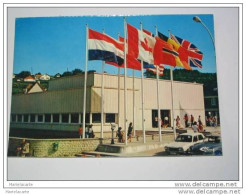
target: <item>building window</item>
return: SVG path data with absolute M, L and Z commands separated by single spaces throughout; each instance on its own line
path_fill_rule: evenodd
M 115 114 L 113 114 L 109 113 L 111 114 L 106 114 L 106 123 L 115 123 Z
M 53 122 L 55 123 L 59 123 L 59 114 L 53 114 Z
M 92 123 L 100 123 L 101 121 L 101 113 L 93 113 L 92 116 Z
M 22 122 L 22 115 L 18 114 L 17 116 L 17 120 L 18 122 Z
M 62 123 L 68 123 L 69 121 L 69 114 L 62 114 Z
M 75 114 L 71 114 L 71 123 L 79 123 L 79 114 L 77 113 L 73 113 Z
M 43 115 L 38 115 L 38 122 L 43 122 Z
M 88 113 L 86 113 L 85 119 L 85 123 L 90 123 L 90 114 Z M 81 123 L 83 123 L 83 114 L 81 114 Z
M 30 117 L 30 122 L 35 122 L 35 114 L 31 114 Z
M 12 119 L 11 117 L 12 121 L 12 122 L 16 122 L 16 114 L 12 114 Z
M 24 114 L 24 122 L 28 122 L 28 117 L 29 115 L 28 114 Z
M 211 98 L 211 104 L 212 106 L 216 106 L 216 98 Z
M 46 123 L 50 123 L 51 121 L 51 114 L 45 114 L 45 121 Z

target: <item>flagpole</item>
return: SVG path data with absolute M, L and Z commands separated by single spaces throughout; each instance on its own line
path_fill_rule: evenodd
M 161 128 L 161 120 L 160 105 L 159 90 L 159 68 L 157 64 L 156 66 L 156 72 L 157 88 L 157 98 L 158 114 L 158 125 L 159 135 L 159 139 L 160 143 L 162 141 Z M 155 27 L 155 32 L 156 36 L 158 36 L 157 27 L 156 25 Z
M 144 73 L 143 64 L 143 60 L 141 60 L 141 92 L 142 108 L 142 127 L 143 139 L 143 143 L 146 143 L 145 129 L 145 125 L 144 112 Z M 142 32 L 142 22 L 140 22 L 140 29 Z
M 173 126 L 174 136 L 174 140 L 176 140 L 176 128 L 175 123 L 174 108 L 173 93 L 173 68 L 174 67 L 170 66 L 170 72 L 171 86 L 171 96 L 172 100 L 171 98 L 172 102 L 172 116 Z M 168 30 L 169 34 L 169 38 L 171 33 L 171 32 L 172 31 Z
M 118 67 L 118 127 L 120 127 L 120 67 Z M 120 35 L 118 32 L 118 41 L 119 39 Z
M 88 24 L 86 24 L 86 41 L 85 56 L 85 65 L 84 80 L 84 90 L 83 105 L 83 138 L 85 138 L 85 125 L 86 109 L 86 97 L 87 81 L 87 71 L 88 55 Z
M 104 126 L 104 71 L 105 61 L 102 61 L 102 71 L 101 86 L 101 133 L 100 138 L 103 138 Z M 105 31 L 103 28 L 103 33 L 104 35 Z
M 133 131 L 135 137 L 135 71 L 133 68 Z
M 127 76 L 127 67 L 126 50 L 126 41 L 127 37 L 126 24 L 126 17 L 124 17 L 124 120 L 125 136 L 125 145 L 127 145 L 127 104 L 126 100 L 127 96 L 127 80 L 126 82 Z

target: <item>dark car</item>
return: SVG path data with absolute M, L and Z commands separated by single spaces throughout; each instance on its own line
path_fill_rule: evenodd
M 201 143 L 196 144 L 189 149 L 191 149 L 190 154 L 195 155 L 210 155 L 217 156 L 222 155 L 222 148 L 221 139 L 220 135 L 209 135 L 208 137 L 207 135 L 208 141 Z

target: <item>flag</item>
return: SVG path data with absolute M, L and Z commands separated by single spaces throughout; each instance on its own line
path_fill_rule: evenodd
M 127 52 L 126 56 L 127 60 L 127 68 L 133 69 L 136 70 L 141 70 L 141 65 L 140 61 L 135 58 L 136 57 L 129 55 Z M 105 63 L 116 66 L 117 67 L 124 68 L 124 66 L 122 65 L 124 62 L 123 60 L 122 64 L 120 64 L 113 62 L 106 61 Z M 119 43 L 120 41 L 123 45 L 124 43 L 124 39 L 123 37 L 119 37 Z M 128 47 L 127 45 L 126 49 L 126 51 Z M 123 54 L 124 52 L 124 47 L 123 49 Z M 127 40 L 126 41 L 127 43 Z
M 163 34 L 159 32 L 158 33 L 158 37 L 163 41 L 165 42 L 168 47 L 167 48 L 163 48 L 164 51 L 166 51 L 166 55 L 168 50 L 171 51 L 168 53 L 172 53 L 174 57 L 175 61 L 175 65 L 179 67 L 182 67 L 188 70 L 192 70 L 190 66 L 184 61 L 181 61 L 180 56 L 179 58 L 179 53 L 178 51 L 180 47 L 180 45 L 178 44 L 173 40 L 169 38 Z M 163 56 L 164 60 L 167 60 L 168 58 L 168 56 L 165 57 L 166 56 Z M 173 63 L 173 60 L 171 56 L 169 56 L 172 60 Z
M 144 64 L 144 68 L 149 71 L 150 71 L 155 74 L 156 74 L 158 70 L 159 76 L 163 76 L 164 75 L 163 70 L 164 72 L 164 65 L 163 64 L 159 65 L 156 65 Z
M 203 56 L 203 54 L 195 45 L 188 41 L 180 38 L 171 34 L 171 39 L 176 42 L 179 46 L 177 52 L 178 50 L 180 60 L 184 63 L 188 64 L 191 67 L 197 67 L 202 68 L 202 63 L 201 63 Z
M 155 38 L 144 32 L 137 29 L 129 24 L 127 24 L 128 40 L 128 54 L 137 59 L 147 63 L 149 64 L 153 64 L 154 62 L 153 52 L 156 40 L 155 39 Z
M 176 66 L 179 62 L 178 53 L 176 52 L 171 44 L 163 40 L 158 37 L 156 37 L 156 42 L 154 50 L 154 64 L 161 65 L 159 64 L 164 64 L 172 66 Z
M 119 65 L 123 65 L 124 53 L 124 46 L 125 45 L 120 42 L 105 34 L 100 33 L 91 29 L 89 29 L 88 38 L 88 50 L 89 56 L 88 60 L 101 60 L 115 63 Z

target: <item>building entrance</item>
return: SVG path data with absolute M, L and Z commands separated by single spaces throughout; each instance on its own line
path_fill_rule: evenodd
M 162 128 L 165 125 L 167 126 L 165 127 L 169 127 L 171 126 L 170 121 L 170 110 L 160 110 L 162 123 Z M 158 126 L 158 110 L 152 110 L 152 126 L 153 128 L 157 128 Z M 166 122 L 167 124 L 164 124 L 165 120 L 165 117 L 167 117 L 167 122 Z

